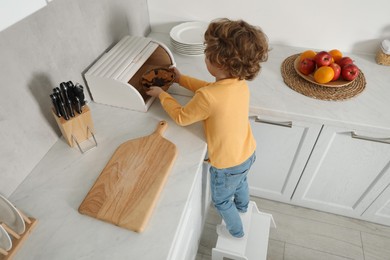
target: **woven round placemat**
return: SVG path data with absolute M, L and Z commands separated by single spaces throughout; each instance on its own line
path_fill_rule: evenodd
M 355 96 L 363 91 L 366 85 L 366 81 L 363 73 L 360 70 L 359 76 L 353 81 L 351 83 L 341 87 L 326 87 L 312 83 L 306 80 L 299 75 L 295 70 L 294 66 L 294 62 L 299 55 L 298 53 L 294 55 L 290 56 L 283 61 L 281 67 L 281 71 L 284 81 L 287 85 L 289 87 L 295 91 L 309 97 L 322 100 L 343 100 L 351 98 Z

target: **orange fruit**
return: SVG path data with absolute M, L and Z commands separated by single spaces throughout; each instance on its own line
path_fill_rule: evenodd
M 343 56 L 341 52 L 342 51 L 340 51 L 336 49 L 332 49 L 334 50 L 330 50 L 329 53 L 332 57 L 334 61 L 335 62 L 336 62 L 342 58 Z
M 334 75 L 334 71 L 331 67 L 327 66 L 323 66 L 319 68 L 314 72 L 314 80 L 318 83 L 322 84 L 330 82 L 333 79 Z
M 306 58 L 314 59 L 314 58 L 316 54 L 316 52 L 312 50 L 307 50 L 303 52 L 300 55 L 300 61 L 301 61 Z

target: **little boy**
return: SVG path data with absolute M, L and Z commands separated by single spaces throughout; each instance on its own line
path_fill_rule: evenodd
M 268 41 L 267 37 L 260 28 L 253 26 L 242 20 L 234 21 L 224 18 L 211 21 L 205 33 L 205 62 L 209 73 L 215 77 L 215 82 L 211 83 L 183 75 L 175 68 L 176 82 L 182 86 L 194 92 L 194 96 L 185 106 L 181 106 L 173 97 L 158 87 L 151 87 L 147 94 L 159 98 L 164 109 L 177 124 L 184 126 L 203 120 L 204 129 L 207 142 L 210 167 L 211 196 L 214 205 L 226 224 L 226 226 L 218 226 L 216 231 L 220 234 L 225 233 L 239 239 L 244 236 L 244 232 L 239 212 L 246 213 L 249 202 L 249 193 L 247 179 L 248 172 L 255 159 L 256 142 L 253 136 L 248 118 L 250 93 L 246 80 L 252 80 L 257 76 L 261 68 L 260 63 L 266 61 L 268 57 Z

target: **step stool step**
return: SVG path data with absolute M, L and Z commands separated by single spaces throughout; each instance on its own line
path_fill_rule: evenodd
M 276 227 L 271 214 L 259 212 L 255 202 L 251 201 L 248 206 L 248 211 L 244 214 L 240 214 L 242 220 L 245 236 L 241 239 L 236 239 L 224 236 L 218 236 L 216 247 L 213 249 L 212 254 L 213 260 L 221 260 L 225 258 L 239 260 L 255 260 L 266 259 L 267 253 L 270 226 Z M 222 220 L 222 224 L 225 225 L 225 224 Z

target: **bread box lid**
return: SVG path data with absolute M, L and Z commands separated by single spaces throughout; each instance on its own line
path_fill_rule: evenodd
M 95 102 L 120 107 L 146 112 L 154 99 L 140 95 L 140 86 L 135 86 L 137 81 L 132 79 L 141 69 L 152 55 L 162 56 L 161 51 L 156 53 L 157 48 L 163 49 L 166 59 L 154 59 L 154 62 L 163 60 L 163 63 L 169 63 L 170 66 L 175 66 L 173 56 L 169 49 L 163 44 L 152 39 L 138 36 L 125 36 L 111 49 L 100 58 L 85 74 L 86 81 Z M 166 65 L 168 64 L 153 64 L 155 66 Z

